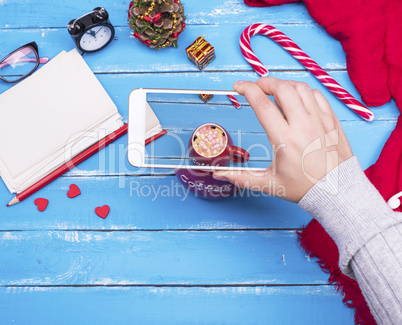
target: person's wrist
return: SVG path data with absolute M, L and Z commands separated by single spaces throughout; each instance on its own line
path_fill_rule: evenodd
M 320 223 L 335 242 L 339 250 L 340 256 L 340 268 L 345 274 L 350 275 L 349 261 L 360 248 L 371 238 L 383 230 L 400 221 L 401 217 L 394 213 L 388 206 L 380 194 L 370 182 L 365 175 L 358 161 L 357 157 L 354 156 L 341 164 L 308 191 L 304 197 L 298 202 L 300 207 L 315 218 Z

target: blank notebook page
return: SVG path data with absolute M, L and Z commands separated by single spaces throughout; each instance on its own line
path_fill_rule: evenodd
M 56 152 L 62 150 L 72 139 L 86 130 L 91 130 L 118 112 L 116 107 L 95 76 L 77 51 L 73 50 L 67 53 L 62 52 L 31 76 L 7 91 L 0 95 L 0 170 L 7 171 L 13 178 L 17 177 Z

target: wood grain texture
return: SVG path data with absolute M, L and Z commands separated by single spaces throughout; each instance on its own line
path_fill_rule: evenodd
M 197 1 L 185 0 L 184 3 L 187 22 L 191 25 L 217 25 L 227 23 L 248 23 L 252 21 L 265 20 L 277 23 L 293 23 L 297 24 L 303 22 L 315 23 L 314 22 L 302 4 L 294 4 L 286 7 L 287 14 L 283 15 L 283 8 L 276 7 L 261 9 L 248 7 L 240 0 L 227 0 L 221 1 L 205 0 L 201 7 Z M 25 1 L 1 0 L 0 7 L 4 13 L 7 13 L 6 19 L 1 20 L 0 27 L 8 29 L 13 28 L 29 27 L 33 28 L 44 27 L 65 27 L 70 20 L 78 17 L 94 8 L 99 6 L 99 2 L 93 0 L 85 1 L 74 1 L 66 2 L 61 0 L 49 1 L 37 0 Z M 127 22 L 127 13 L 130 0 L 118 2 L 105 2 L 105 6 L 108 11 L 113 24 L 117 26 L 126 26 Z
M 252 287 L 246 286 L 230 287 L 106 287 L 58 287 L 0 288 L 0 323 L 5 324 L 19 323 L 24 324 L 127 324 L 272 324 L 299 324 L 303 323 L 317 325 L 325 324 L 336 325 L 340 324 L 349 325 L 354 324 L 352 311 L 343 305 L 338 295 L 331 286 L 265 287 Z
M 133 89 L 140 88 L 166 88 L 173 80 L 176 89 L 204 89 L 231 90 L 233 82 L 240 80 L 248 80 L 255 81 L 259 78 L 255 72 L 212 72 L 206 73 L 202 72 L 198 73 L 186 72 L 178 73 L 174 72 L 164 73 L 135 73 L 114 74 L 116 73 L 108 74 L 101 73 L 96 75 L 118 108 L 125 121 L 127 121 L 128 109 L 128 96 Z M 290 79 L 305 82 L 312 88 L 318 89 L 325 95 L 338 117 L 342 121 L 362 121 L 359 117 L 348 109 L 343 103 L 336 98 L 308 72 L 300 71 L 273 71 L 271 75 L 278 78 L 286 80 Z M 373 108 L 376 118 L 375 122 L 366 125 L 367 129 L 380 120 L 396 120 L 399 113 L 394 101 L 392 101 L 378 108 Z M 249 123 L 256 120 L 250 113 L 250 110 L 242 110 L 237 111 L 229 104 L 230 114 L 225 114 L 229 111 L 224 109 L 225 117 L 230 120 L 245 114 L 251 119 L 242 120 L 245 129 L 252 127 L 258 127 L 257 131 L 262 131 L 261 126 Z M 333 71 L 329 73 L 353 95 L 360 99 L 358 94 L 345 71 Z M 206 114 L 205 110 L 211 106 L 201 104 L 203 103 L 199 99 L 198 104 L 205 109 L 194 116 L 190 121 L 197 122 L 197 117 Z M 11 87 L 8 83 L 0 83 L 0 92 L 4 92 Z M 169 117 L 173 119 L 184 112 L 179 108 L 184 107 L 180 105 L 177 109 L 177 113 Z M 246 104 L 243 97 L 239 96 L 237 97 L 244 106 Z M 161 117 L 162 122 L 170 122 L 165 117 Z M 177 126 L 181 126 L 177 124 L 168 127 Z M 213 111 L 214 114 L 219 112 Z M 180 121 L 184 123 L 187 121 Z
M 196 198 L 180 184 L 175 176 L 111 177 L 64 177 L 57 180 L 13 208 L 0 206 L 0 215 L 4 216 L 1 225 L 1 230 L 27 230 L 68 229 L 158 230 L 181 229 L 207 230 L 215 229 L 299 229 L 312 218 L 294 204 L 289 204 L 276 198 L 268 197 L 262 197 L 261 193 L 256 192 L 240 198 L 231 198 L 215 201 Z M 104 205 L 108 204 L 111 208 L 109 216 L 104 220 L 96 216 L 94 212 L 95 207 Z M 33 202 L 38 197 L 45 197 L 49 200 L 49 204 L 45 212 L 41 213 L 37 210 Z M 77 184 L 81 190 L 81 195 L 73 199 L 69 199 L 66 194 L 71 183 Z M 2 193 L 7 191 L 1 183 Z
M 127 161 L 127 136 L 117 141 L 18 205 L 5 207 L 12 196 L 0 182 L 0 324 L 320 324 L 353 324 L 353 312 L 342 304 L 342 295 L 327 283 L 328 275 L 322 272 L 314 259 L 309 260 L 299 246 L 296 232 L 312 219 L 294 204 L 256 193 L 219 201 L 202 200 L 187 194 L 170 170 L 135 169 Z M 128 115 L 128 95 L 138 87 L 230 90 L 235 80 L 257 80 L 258 76 L 242 57 L 239 48 L 239 35 L 249 25 L 260 22 L 273 25 L 290 37 L 356 98 L 361 98 L 347 75 L 345 56 L 341 46 L 313 21 L 303 3 L 267 8 L 246 7 L 242 0 L 203 1 L 183 0 L 188 24 L 179 41 L 179 47 L 154 52 L 135 40 L 127 23 L 128 0 L 119 2 L 26 0 L 0 0 L 0 58 L 27 42 L 36 41 L 41 55 L 52 58 L 61 51 L 74 49 L 74 44 L 65 27 L 69 21 L 100 5 L 105 6 L 116 29 L 117 40 L 100 52 L 83 56 L 117 106 L 126 122 Z M 338 116 L 356 154 L 365 168 L 374 163 L 384 143 L 395 125 L 399 112 L 393 101 L 373 110 L 377 119 L 372 123 L 364 122 L 341 103 L 292 57 L 274 42 L 262 36 L 255 36 L 251 42 L 254 51 L 275 77 L 303 81 L 322 91 Z M 265 134 L 244 99 L 239 98 L 244 106 L 238 112 L 224 99 L 215 98 L 208 104 L 176 98 L 162 104 L 163 98 L 154 97 L 152 106 L 166 129 L 178 135 L 186 143 L 193 129 L 209 118 L 225 126 L 237 142 L 240 132 L 243 147 L 258 143 L 269 146 Z M 215 48 L 216 59 L 200 72 L 188 59 L 184 49 L 203 34 Z M 173 157 L 170 138 L 160 138 L 161 155 Z M 111 207 L 109 217 L 102 219 L 95 215 L 94 209 L 105 204 Z M 38 197 L 49 198 L 49 205 L 44 212 L 39 212 L 33 202 Z M 80 187 L 81 195 L 70 200 L 66 194 L 72 182 Z M 13 86 L 1 82 L 0 94 Z
M 0 285 L 28 285 L 32 286 L 45 285 L 101 285 L 105 284 L 118 285 L 234 285 L 297 284 L 325 284 L 327 277 L 300 249 L 295 231 L 105 231 L 101 232 L 79 231 L 16 231 L 0 233 L 0 243 L 5 251 L 0 258 Z
M 243 58 L 239 48 L 239 41 L 241 33 L 250 24 L 229 24 L 199 25 L 189 26 L 180 36 L 178 43 L 180 47 L 164 49 L 163 60 L 160 59 L 162 51 L 155 51 L 137 41 L 133 36 L 132 30 L 126 25 L 116 28 L 116 38 L 109 46 L 100 52 L 83 55 L 86 61 L 93 71 L 97 73 L 154 72 L 188 71 L 199 72 L 198 68 L 188 59 L 185 50 L 198 36 L 206 34 L 205 39 L 215 47 L 216 58 L 201 71 L 232 71 L 253 70 Z M 345 69 L 345 58 L 340 44 L 323 32 L 322 28 L 316 25 L 306 24 L 274 25 L 291 38 L 325 69 Z M 75 44 L 65 28 L 48 28 L 0 29 L 0 56 L 4 56 L 19 46 L 32 41 L 39 43 L 39 51 L 42 56 L 53 57 L 61 51 L 74 49 Z M 300 69 L 305 70 L 300 63 L 273 41 L 261 35 L 252 38 L 251 43 L 255 52 L 269 69 L 276 70 Z M 304 37 L 306 31 L 313 36 L 308 38 Z M 11 35 L 15 35 L 15 41 L 9 41 Z M 221 37 L 230 32 L 231 37 Z M 323 50 L 322 43 L 327 44 Z

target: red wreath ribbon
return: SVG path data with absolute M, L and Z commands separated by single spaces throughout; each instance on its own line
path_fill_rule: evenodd
M 136 31 L 134 34 L 135 39 L 136 38 L 143 43 L 149 46 L 152 42 L 151 40 L 146 40 L 142 39 L 138 33 Z
M 151 18 L 147 16 L 146 17 L 144 14 L 143 19 L 151 23 L 154 23 L 158 21 L 161 17 L 161 13 L 157 13 L 153 18 Z
M 132 0 L 129 5 L 128 16 L 128 20 L 132 19 L 131 18 L 130 12 L 130 8 L 134 5 L 134 3 Z
M 179 35 L 184 29 L 186 25 L 183 21 L 182 25 L 182 29 L 180 31 L 173 34 L 172 35 L 173 38 L 177 38 Z

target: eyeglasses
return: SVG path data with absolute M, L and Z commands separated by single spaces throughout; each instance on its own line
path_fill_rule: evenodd
M 0 79 L 6 82 L 10 83 L 14 83 L 19 81 L 23 79 L 31 74 L 36 70 L 39 65 L 48 62 L 49 58 L 47 57 L 40 58 L 38 52 L 38 46 L 34 41 L 17 49 L 8 55 L 0 61 Z

